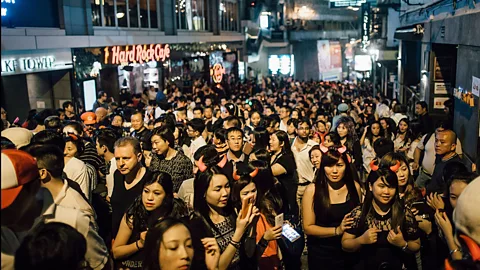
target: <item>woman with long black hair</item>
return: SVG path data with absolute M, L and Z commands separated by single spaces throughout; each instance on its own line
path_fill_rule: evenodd
M 268 183 L 262 183 L 263 179 L 256 178 L 260 169 L 252 166 L 238 166 L 238 170 L 234 172 L 234 180 L 232 184 L 232 200 L 238 213 L 242 212 L 242 207 L 249 202 L 259 208 L 260 214 L 253 219 L 252 223 L 247 230 L 244 240 L 244 251 L 245 256 L 241 263 L 243 269 L 266 269 L 276 270 L 281 268 L 280 255 L 277 239 L 281 238 L 282 230 L 282 226 L 275 226 L 275 216 L 279 214 L 281 209 L 275 206 L 275 202 L 281 199 L 271 200 L 273 184 L 267 192 L 270 196 L 264 196 L 267 194 L 262 192 Z M 257 185 L 257 181 L 264 186 Z M 256 161 L 257 163 L 262 161 Z
M 336 123 L 335 130 L 338 135 L 339 135 L 341 143 L 346 147 L 349 153 L 352 158 L 352 163 L 354 163 L 357 168 L 361 168 L 362 164 L 362 155 L 361 148 L 355 128 L 355 124 L 352 119 L 348 117 L 343 116 L 338 119 Z
M 195 253 L 193 246 L 193 236 L 188 225 L 181 219 L 176 219 L 171 217 L 167 217 L 159 221 L 148 230 L 145 241 L 145 259 L 143 263 L 143 270 L 149 270 L 192 269 L 200 269 L 193 265 Z M 203 238 L 201 241 L 205 250 L 205 269 L 212 270 L 218 269 L 220 251 L 217 243 L 214 238 Z
M 113 255 L 116 260 L 117 267 L 136 269 L 142 269 L 142 263 L 144 256 L 143 252 L 145 237 L 148 229 L 159 219 L 168 216 L 180 217 L 188 215 L 187 209 L 182 200 L 174 199 L 173 192 L 173 185 L 172 180 L 169 174 L 162 172 L 157 172 L 153 174 L 152 178 L 147 180 L 144 185 L 142 195 L 137 198 L 127 211 L 121 221 L 119 229 L 112 247 Z
M 349 217 L 349 213 L 361 202 L 361 191 L 359 183 L 354 181 L 353 173 L 349 164 L 349 158 L 346 153 L 346 146 L 339 148 L 333 147 L 327 148 L 321 144 L 322 156 L 319 170 L 313 183 L 308 186 L 305 192 L 302 203 L 302 209 L 303 225 L 305 233 L 308 237 L 307 245 L 308 249 L 308 263 L 310 269 L 315 269 L 316 265 L 320 265 L 326 269 L 348 269 L 352 263 L 350 255 L 342 250 L 341 241 L 341 237 L 345 230 L 351 228 L 353 219 Z
M 214 237 L 218 243 L 221 253 L 219 265 L 219 269 L 240 269 L 240 250 L 243 237 L 248 225 L 252 223 L 253 219 L 258 215 L 258 209 L 251 204 L 248 208 L 246 214 L 236 214 L 230 197 L 231 190 L 229 181 L 218 166 L 208 167 L 203 162 L 201 157 L 197 164 L 199 171 L 195 176 L 194 185 L 194 207 L 195 213 L 192 219 L 192 228 L 195 230 L 194 235 L 201 238 L 208 237 Z M 202 250 L 204 246 L 196 242 L 196 250 Z M 205 258 L 198 258 L 200 263 Z
M 373 146 L 374 142 L 378 139 L 384 136 L 385 133 L 379 121 L 373 121 L 369 126 L 365 127 L 364 132 L 360 140 L 360 144 L 362 148 L 363 160 L 363 169 L 367 175 L 370 171 L 370 163 L 376 156 Z
M 407 252 L 411 253 L 419 251 L 420 246 L 418 225 L 412 212 L 403 206 L 398 194 L 398 179 L 395 173 L 400 165 L 398 164 L 389 168 L 379 168 L 374 164 L 367 179 L 368 187 L 366 196 L 363 205 L 355 208 L 349 215 L 353 220 L 351 228 L 346 230 L 342 238 L 342 248 L 348 252 L 359 252 L 360 257 L 355 269 L 384 269 L 401 270 L 403 265 L 402 252 Z
M 402 118 L 399 122 L 397 128 L 395 138 L 393 142 L 394 142 L 394 148 L 395 152 L 405 153 L 405 154 L 409 151 L 411 143 L 412 143 L 415 138 L 413 138 L 413 136 L 412 132 L 410 128 L 410 123 L 408 119 L 406 118 Z

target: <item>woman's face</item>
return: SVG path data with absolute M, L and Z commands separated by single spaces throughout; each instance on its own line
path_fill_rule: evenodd
M 369 114 L 373 114 L 373 108 L 374 107 L 368 106 L 366 108 L 366 113 Z
M 257 113 L 253 113 L 251 119 L 250 119 L 253 126 L 256 127 L 258 126 L 261 120 L 261 118 L 259 114 Z
M 324 145 L 327 147 L 335 146 L 334 145 L 333 141 L 332 141 L 330 136 L 325 136 L 324 141 Z
M 312 151 L 310 157 L 311 162 L 313 166 L 317 169 L 321 168 L 320 167 L 322 154 L 320 150 L 317 149 L 317 150 Z
M 346 165 L 342 158 L 340 158 L 337 163 L 332 166 L 325 166 L 325 174 L 330 181 L 333 182 L 337 182 L 343 179 L 343 177 L 345 173 Z
M 69 141 L 70 142 L 66 142 L 64 152 L 64 156 L 69 157 L 75 157 L 75 156 L 78 151 L 77 147 L 76 146 L 73 142 Z
M 163 188 L 159 183 L 156 182 L 144 187 L 142 195 L 142 201 L 147 211 L 152 211 L 160 207 L 166 195 L 166 194 Z
M 380 134 L 380 125 L 377 123 L 373 124 L 371 127 L 371 131 L 374 136 L 379 136 Z
M 178 143 L 179 136 L 180 132 L 178 128 L 176 126 L 173 134 L 174 136 L 174 138 L 176 143 Z
M 468 184 L 462 181 L 453 181 L 449 189 L 450 195 L 449 199 L 453 209 L 455 209 L 457 201 L 458 198 L 465 188 L 466 188 L 467 185 Z
M 240 191 L 240 196 L 239 196 L 242 202 L 244 201 L 242 200 L 248 196 L 253 196 L 251 201 L 254 206 L 255 204 L 255 203 L 257 195 L 257 191 L 255 183 L 251 182 Z
M 228 200 L 230 193 L 230 186 L 227 179 L 225 175 L 219 174 L 215 174 L 212 178 L 206 193 L 206 201 L 211 207 L 222 208 L 226 206 L 228 202 Z
M 269 146 L 270 144 L 270 150 L 275 153 L 281 150 L 283 146 L 283 143 L 279 143 L 281 142 L 279 141 L 277 135 L 273 134 L 270 137 Z
M 346 137 L 348 134 L 348 130 L 345 126 L 344 124 L 339 124 L 336 130 L 337 130 L 338 135 L 342 138 Z
M 161 138 L 161 137 L 157 135 L 153 135 L 151 139 L 153 153 L 154 151 L 156 154 L 160 154 L 164 155 L 168 152 L 169 148 L 169 143 Z
M 391 202 L 395 195 L 396 189 L 392 187 L 387 186 L 383 180 L 381 179 L 383 178 L 378 178 L 374 183 L 369 185 L 371 190 L 373 194 L 373 196 L 377 203 L 384 204 L 388 204 Z
M 287 134 L 290 135 L 295 135 L 295 127 L 293 123 L 291 123 L 291 124 L 287 126 Z
M 399 126 L 399 130 L 401 133 L 405 133 L 408 129 L 408 125 L 403 121 L 400 121 Z
M 185 226 L 181 224 L 177 224 L 164 232 L 162 242 L 160 243 L 159 256 L 159 263 L 162 269 L 165 270 L 190 269 L 190 268 L 194 254 L 194 251 L 190 232 Z
M 409 178 L 409 172 L 408 165 L 404 162 L 402 161 L 400 167 L 396 173 L 398 180 L 398 185 L 401 187 L 403 187 L 408 184 L 407 183 Z
M 380 120 L 380 123 L 383 129 L 386 130 L 387 130 L 388 126 L 387 122 L 384 120 Z
M 299 119 L 298 111 L 294 110 L 293 112 L 292 110 L 291 117 L 293 119 Z
M 317 128 L 319 132 L 324 133 L 326 132 L 326 127 L 323 123 L 319 122 L 318 124 L 317 122 Z

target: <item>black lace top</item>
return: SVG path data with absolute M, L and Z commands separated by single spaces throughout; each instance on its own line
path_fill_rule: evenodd
M 362 246 L 360 250 L 361 256 L 360 269 L 401 269 L 404 262 L 405 255 L 401 248 L 395 246 L 389 243 L 387 239 L 388 234 L 392 227 L 391 221 L 392 219 L 392 211 L 383 216 L 379 214 L 373 209 L 373 213 L 368 214 L 365 220 L 364 224 L 360 224 L 361 210 L 362 210 L 360 205 L 351 211 L 350 216 L 355 219 L 352 228 L 345 231 L 358 237 L 362 235 L 367 229 L 375 227 L 381 230 L 378 234 L 376 243 Z M 405 241 L 409 241 L 419 239 L 420 235 L 417 222 L 412 212 L 407 208 L 405 208 L 405 216 L 401 228 L 402 233 Z

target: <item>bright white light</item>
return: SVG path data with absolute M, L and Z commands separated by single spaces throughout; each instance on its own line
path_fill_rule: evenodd
M 267 15 L 261 15 L 260 18 L 260 27 L 264 29 L 268 29 L 269 25 L 269 16 Z
M 280 67 L 280 61 L 277 55 L 271 55 L 268 60 L 268 64 L 269 70 L 273 73 L 271 74 L 276 75 L 278 70 Z
M 355 70 L 358 71 L 368 71 L 372 69 L 372 61 L 371 56 L 367 55 L 355 55 L 354 61 L 355 63 Z
M 120 12 L 116 14 L 116 17 L 119 19 L 123 18 L 125 15 L 125 13 L 121 12 Z
M 369 52 L 369 53 L 372 57 L 373 55 L 374 61 L 377 61 L 379 57 L 379 50 L 377 49 L 370 49 Z
M 280 73 L 282 73 L 284 75 L 289 75 L 291 70 L 290 66 L 291 62 L 290 61 L 290 57 L 287 55 L 282 55 L 280 58 Z
M 1 14 L 2 18 L 3 16 L 7 16 L 7 8 L 1 8 Z

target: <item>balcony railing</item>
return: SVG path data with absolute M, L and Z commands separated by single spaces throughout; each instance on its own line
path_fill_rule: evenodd
M 325 31 L 315 30 L 313 31 L 290 31 L 289 36 L 290 41 L 310 40 L 327 39 L 353 38 L 360 38 L 360 30 L 341 30 Z

